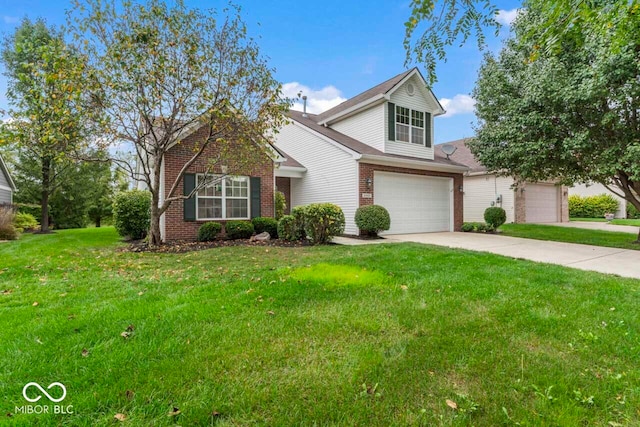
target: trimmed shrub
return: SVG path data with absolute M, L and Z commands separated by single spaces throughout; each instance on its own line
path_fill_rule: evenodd
M 475 227 L 476 229 L 475 223 L 469 222 L 465 222 L 462 224 L 461 231 L 464 232 L 471 232 L 475 230 Z
M 246 239 L 251 237 L 254 232 L 254 227 L 252 223 L 248 221 L 228 221 L 225 225 L 225 231 L 227 238 L 232 240 L 241 239 Z
M 355 222 L 359 229 L 364 232 L 371 235 L 377 235 L 378 232 L 388 230 L 390 227 L 390 217 L 388 211 L 383 207 L 379 205 L 360 206 L 356 211 L 355 216 Z
M 296 241 L 301 239 L 295 217 L 292 215 L 284 215 L 278 222 L 277 230 L 279 238 L 284 240 L 291 241 Z
M 307 206 L 298 206 L 292 209 L 291 214 L 295 220 L 296 233 L 299 235 L 299 239 L 304 239 L 306 236 L 305 225 L 305 221 L 306 215 L 305 213 Z
M 490 207 L 485 210 L 484 214 L 484 218 L 487 225 L 491 227 L 493 230 L 497 229 L 506 222 L 506 213 L 504 209 L 500 207 Z
M 335 204 L 327 203 L 316 203 L 305 206 L 304 213 L 304 228 L 307 237 L 314 245 L 328 243 L 333 237 L 343 233 L 345 225 L 345 219 L 341 208 Z
M 16 228 L 18 232 L 22 232 L 26 230 L 32 231 L 38 228 L 40 224 L 33 215 L 27 213 L 17 212 L 15 215 L 13 222 L 14 227 Z
M 618 202 L 611 194 L 602 194 L 598 195 L 592 196 L 569 195 L 569 213 L 570 217 L 579 218 L 603 218 L 606 213 L 615 213 L 618 209 Z
M 633 205 L 629 202 L 627 202 L 627 209 L 626 207 L 627 213 L 627 218 L 630 219 L 640 219 L 640 212 L 636 209 L 634 205 Z
M 275 196 L 275 219 L 278 220 L 284 216 L 284 213 L 286 209 L 286 199 L 284 193 L 280 191 L 276 191 Z
M 19 213 L 25 213 L 31 215 L 39 221 L 42 216 L 42 210 L 40 204 L 34 204 L 18 203 L 14 205 L 16 206 Z
M 19 237 L 19 233 L 14 226 L 14 209 L 10 206 L 0 206 L 0 240 L 15 240 Z
M 148 191 L 138 190 L 131 190 L 118 193 L 115 197 L 113 210 L 114 218 L 114 225 L 116 229 L 121 236 L 136 240 L 144 238 L 149 230 L 150 224 L 150 217 L 151 195 Z
M 478 232 L 485 232 L 494 231 L 495 229 L 490 225 L 485 223 L 479 222 L 477 223 L 475 223 L 475 231 Z
M 267 231 L 273 239 L 277 238 L 278 234 L 278 222 L 275 218 L 267 217 L 256 217 L 251 220 L 254 227 L 255 232 L 258 234 Z
M 200 226 L 198 233 L 197 240 L 201 242 L 215 241 L 222 228 L 222 224 L 215 222 L 208 222 Z

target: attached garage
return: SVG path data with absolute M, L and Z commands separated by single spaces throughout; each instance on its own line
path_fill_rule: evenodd
M 385 207 L 389 212 L 391 219 L 391 228 L 384 234 L 397 234 L 431 232 L 453 231 L 453 178 L 445 178 L 397 173 L 374 171 L 374 203 Z
M 549 223 L 560 222 L 559 195 L 560 187 L 550 184 L 526 184 L 526 193 L 525 197 L 526 223 Z

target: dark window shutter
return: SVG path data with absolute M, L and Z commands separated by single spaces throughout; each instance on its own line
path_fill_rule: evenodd
M 250 177 L 250 192 L 251 214 L 251 218 L 261 217 L 261 177 Z
M 424 129 L 425 133 L 425 139 L 424 137 L 426 147 L 432 147 L 431 132 L 431 113 L 427 112 L 425 112 L 425 125 Z
M 184 216 L 184 221 L 196 221 L 196 198 L 194 194 L 191 198 L 183 200 Z M 195 189 L 196 185 L 196 174 L 189 174 L 185 173 L 183 177 L 183 195 L 187 196 Z
M 395 104 L 390 102 L 388 104 L 388 137 L 389 141 L 395 141 L 395 120 L 396 122 Z

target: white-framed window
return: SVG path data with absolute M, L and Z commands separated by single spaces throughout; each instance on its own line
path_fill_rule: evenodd
M 205 185 L 196 193 L 196 220 L 249 219 L 249 177 L 243 176 L 228 176 L 223 178 L 216 175 L 204 175 L 200 174 L 196 176 L 196 186 Z
M 425 145 L 425 114 L 423 111 L 413 110 L 400 106 L 396 106 L 395 137 L 396 141 L 411 143 L 418 145 Z

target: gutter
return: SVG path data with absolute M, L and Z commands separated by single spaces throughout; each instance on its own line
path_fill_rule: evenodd
M 447 172 L 462 173 L 466 172 L 470 169 L 466 166 L 450 165 L 439 163 L 431 163 L 423 161 L 400 158 L 393 158 L 386 156 L 363 154 L 360 160 L 368 163 L 393 166 L 404 166 L 409 168 L 427 170 Z

